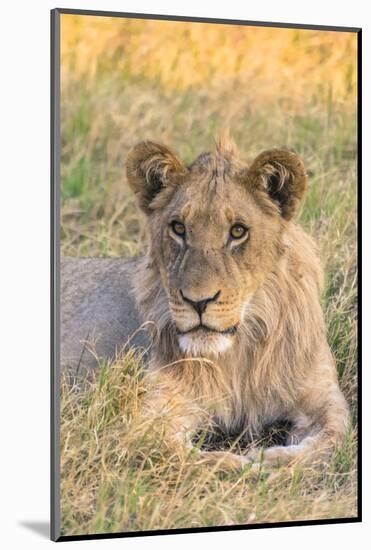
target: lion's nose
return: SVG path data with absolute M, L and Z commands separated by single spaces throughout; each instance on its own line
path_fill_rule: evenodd
M 214 296 L 195 301 L 191 299 L 184 294 L 182 290 L 180 290 L 180 293 L 184 301 L 185 301 L 191 305 L 199 315 L 201 318 L 201 316 L 205 311 L 209 303 L 214 302 L 218 299 L 221 293 L 221 291 L 220 290 L 216 292 Z

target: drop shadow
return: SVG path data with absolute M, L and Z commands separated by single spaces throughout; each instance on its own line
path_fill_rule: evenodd
M 36 533 L 42 537 L 42 538 L 46 538 L 49 539 L 50 537 L 50 523 L 48 522 L 36 521 L 22 521 L 18 522 L 19 525 Z

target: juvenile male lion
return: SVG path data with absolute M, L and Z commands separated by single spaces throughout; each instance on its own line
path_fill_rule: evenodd
M 154 393 L 147 404 L 149 412 L 177 409 L 178 417 L 167 437 L 175 444 L 189 445 L 193 434 L 202 424 L 206 409 L 215 422 L 227 431 L 242 430 L 258 435 L 264 427 L 278 421 L 288 421 L 292 426 L 285 445 L 270 447 L 264 451 L 264 460 L 269 463 L 287 461 L 329 448 L 342 441 L 348 421 L 348 407 L 339 388 L 334 361 L 326 339 L 326 332 L 319 299 L 322 282 L 322 272 L 313 241 L 293 220 L 307 188 L 307 175 L 302 161 L 295 153 L 273 149 L 260 154 L 249 167 L 240 161 L 234 144 L 224 136 L 217 145 L 215 152 L 202 154 L 188 167 L 167 147 L 151 141 L 142 142 L 132 149 L 127 160 L 128 182 L 148 220 L 149 236 L 148 251 L 139 266 L 135 283 L 136 298 L 145 319 L 156 323 L 157 330 L 152 371 L 160 390 Z M 243 457 L 227 452 L 223 458 L 232 468 L 261 458 L 261 450 L 256 448 Z

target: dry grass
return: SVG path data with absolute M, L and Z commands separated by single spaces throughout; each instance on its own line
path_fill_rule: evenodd
M 180 528 L 356 516 L 356 465 L 355 458 L 356 446 L 354 433 L 349 433 L 345 446 L 337 451 L 328 465 L 318 463 L 308 467 L 298 465 L 269 472 L 262 470 L 258 473 L 251 472 L 248 465 L 242 473 L 225 473 L 221 464 L 209 468 L 202 463 L 193 451 L 187 456 L 173 455 L 162 440 L 161 430 L 170 418 L 157 418 L 144 422 L 140 420 L 140 402 L 148 388 L 141 378 L 141 361 L 131 353 L 113 365 L 101 366 L 97 380 L 82 392 L 80 386 L 70 380 L 62 382 L 62 513 L 64 534 L 75 534 Z
M 105 364 L 85 389 L 71 379 L 61 381 L 62 525 L 64 534 L 143 530 L 351 516 L 356 515 L 356 393 L 357 389 L 356 322 L 356 184 L 355 35 L 269 29 L 215 27 L 174 23 L 160 23 L 62 16 L 62 253 L 71 255 L 130 256 L 143 252 L 144 222 L 128 192 L 124 176 L 124 166 L 127 150 L 143 137 L 157 139 L 173 146 L 187 162 L 212 145 L 213 138 L 223 126 L 229 128 L 247 160 L 269 147 L 288 147 L 303 155 L 310 173 L 310 190 L 299 220 L 318 241 L 327 276 L 323 300 L 330 342 L 336 357 L 341 385 L 353 412 L 353 428 L 343 449 L 336 452 L 329 466 L 287 468 L 272 472 L 228 474 L 202 466 L 194 454 L 182 458 L 169 454 L 158 432 L 158 425 L 141 425 L 138 420 L 141 396 L 146 390 L 139 375 L 144 362 L 131 351 L 108 368 Z
M 125 19 L 99 17 L 91 18 L 65 14 L 62 19 L 62 53 L 64 83 L 74 77 L 83 78 L 94 86 L 97 75 L 112 76 L 111 69 L 113 62 L 116 75 L 133 78 L 144 76 L 159 83 L 166 90 L 175 89 L 182 90 L 207 85 L 212 86 L 221 81 L 237 80 L 247 85 L 259 80 L 259 102 L 287 95 L 301 102 L 307 91 L 308 84 L 326 96 L 330 89 L 340 100 L 347 100 L 354 91 L 356 83 L 356 74 L 354 60 L 356 53 L 356 39 L 354 34 L 323 31 L 284 29 L 275 29 L 260 27 L 217 25 L 213 24 Z

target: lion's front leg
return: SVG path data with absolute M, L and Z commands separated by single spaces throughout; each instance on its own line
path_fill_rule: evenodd
M 327 391 L 322 391 L 324 387 L 317 387 L 317 394 L 302 402 L 302 406 L 292 413 L 291 418 L 293 425 L 286 439 L 286 445 L 274 446 L 266 449 L 260 448 L 253 449 L 246 456 L 251 461 L 276 466 L 298 461 L 313 462 L 319 460 L 326 460 L 337 445 L 342 444 L 349 422 L 349 411 L 348 406 L 336 382 L 328 381 Z
M 185 393 L 165 376 L 156 375 L 148 377 L 147 392 L 142 404 L 140 417 L 140 421 L 148 426 L 148 429 L 158 444 L 164 446 L 169 450 L 178 454 L 186 454 L 193 448 L 192 439 L 193 434 L 200 426 L 202 422 L 202 412 L 200 408 L 197 404 L 187 397 Z
M 264 449 L 262 446 L 249 451 L 246 457 L 250 462 L 263 464 L 269 466 L 278 466 L 290 463 L 296 461 L 309 460 L 317 455 L 318 448 L 322 442 L 327 448 L 326 442 L 322 440 L 321 433 L 311 435 L 307 435 L 303 440 L 296 444 L 283 445 L 275 446 Z
M 245 457 L 226 451 L 208 451 L 199 449 L 192 441 L 196 433 L 201 429 L 207 429 L 211 422 L 210 415 L 196 400 L 191 398 L 183 388 L 176 385 L 173 380 L 169 380 L 167 376 L 162 374 L 154 377 L 155 383 L 150 382 L 147 395 L 144 400 L 141 415 L 141 422 L 145 422 L 152 434 L 156 432 L 159 445 L 164 445 L 170 452 L 184 458 L 192 452 L 197 460 L 208 466 L 224 470 L 239 470 L 251 462 Z

